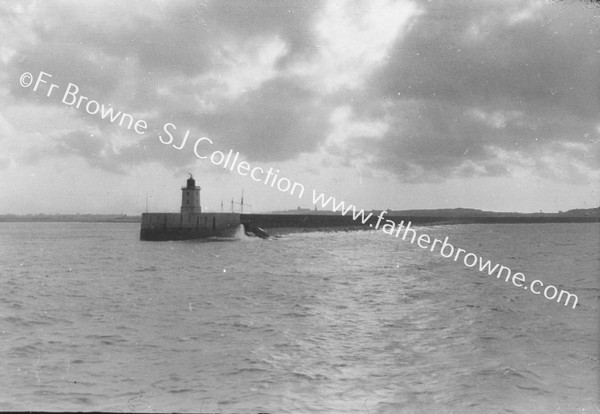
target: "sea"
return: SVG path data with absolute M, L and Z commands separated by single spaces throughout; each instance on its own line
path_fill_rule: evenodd
M 240 234 L 231 239 L 157 242 L 140 241 L 138 223 L 0 223 L 0 410 L 259 413 L 600 413 L 600 224 L 474 224 L 417 227 L 418 233 L 449 240 L 453 245 L 524 274 L 527 280 L 537 279 L 579 296 L 575 309 L 513 285 L 378 230 L 292 233 L 265 240 Z

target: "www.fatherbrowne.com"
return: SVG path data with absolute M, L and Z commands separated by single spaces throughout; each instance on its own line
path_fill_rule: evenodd
M 480 272 L 487 273 L 490 277 L 496 273 L 497 279 L 504 278 L 505 283 L 511 281 L 513 285 L 532 292 L 537 295 L 543 294 L 545 298 L 567 305 L 572 301 L 572 310 L 577 306 L 578 296 L 563 290 L 559 290 L 553 285 L 544 286 L 543 281 L 537 280 L 527 283 L 525 275 L 520 272 L 513 273 L 511 269 L 499 264 L 492 265 L 490 260 L 484 261 L 482 257 L 461 248 L 457 248 L 448 242 L 449 238 L 445 236 L 444 240 L 436 239 L 431 240 L 430 236 L 426 234 L 417 235 L 416 231 L 411 228 L 412 224 L 409 220 L 406 226 L 403 219 L 400 223 L 384 218 L 388 211 L 381 211 L 377 217 L 376 225 L 368 224 L 378 230 L 383 222 L 381 229 L 385 234 L 398 238 L 402 232 L 402 240 L 409 238 L 411 245 L 416 241 L 418 246 L 423 249 L 428 249 L 433 252 L 437 249 L 442 257 L 454 260 L 456 263 L 460 258 L 465 265 L 471 268 L 478 266 Z M 363 209 L 359 210 L 353 205 L 347 205 L 342 201 L 337 203 L 334 197 L 327 198 L 323 193 L 318 193 L 313 190 L 313 204 L 319 204 L 324 208 L 329 209 L 334 212 L 339 212 L 344 216 L 351 212 L 354 221 L 359 219 L 363 225 L 367 224 L 372 217 L 373 213 L 365 214 Z

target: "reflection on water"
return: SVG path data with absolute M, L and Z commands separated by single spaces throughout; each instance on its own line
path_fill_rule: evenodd
M 4 410 L 93 410 L 231 412 L 523 412 L 593 412 L 599 408 L 598 328 L 599 324 L 598 225 L 472 225 L 420 228 L 432 237 L 450 237 L 451 243 L 578 295 L 580 304 L 575 311 L 379 232 L 317 233 L 295 234 L 265 241 L 240 234 L 237 241 L 140 242 L 136 224 L 26 223 L 0 223 L 0 273 L 4 294 L 0 299 L 1 363 L 0 408 Z

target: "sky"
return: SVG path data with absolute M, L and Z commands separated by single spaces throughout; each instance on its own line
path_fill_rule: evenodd
M 365 209 L 473 208 L 498 211 L 553 212 L 600 206 L 600 5 L 588 1 L 516 0 L 390 1 L 239 0 L 199 1 L 0 1 L 0 214 L 130 214 L 179 211 L 182 187 L 191 172 L 200 186 L 203 211 L 226 211 L 244 195 L 244 213 L 313 207 L 313 191 Z M 239 154 L 232 170 L 223 168 L 219 153 Z M 295 182 L 297 191 L 292 194 L 287 188 Z M 272 182 L 264 182 L 270 168 Z

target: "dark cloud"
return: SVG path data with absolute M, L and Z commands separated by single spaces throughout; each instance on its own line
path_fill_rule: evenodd
M 303 87 L 296 81 L 277 79 L 265 83 L 260 89 L 246 94 L 230 104 L 225 104 L 211 115 L 200 117 L 200 125 L 222 145 L 228 145 L 244 153 L 250 160 L 270 161 L 288 159 L 300 153 L 314 151 L 328 130 L 328 116 L 327 105 L 319 100 L 317 95 Z
M 375 113 L 390 123 L 389 131 L 382 139 L 358 141 L 359 151 L 367 151 L 376 157 L 371 165 L 391 171 L 404 181 L 429 181 L 451 176 L 488 175 L 510 174 L 491 148 L 514 151 L 524 156 L 537 156 L 547 149 L 557 149 L 556 142 L 589 143 L 587 136 L 596 134 L 600 111 L 600 39 L 593 12 L 583 7 L 546 6 L 532 11 L 530 16 L 520 15 L 513 3 L 495 3 L 463 1 L 452 3 L 452 7 L 440 3 L 422 2 L 424 13 L 405 37 L 398 39 L 386 64 L 371 77 L 365 97 L 354 107 L 360 116 L 372 118 Z M 597 157 L 584 158 L 569 154 L 592 169 L 600 169 Z
M 222 68 L 222 56 L 228 43 L 243 43 L 253 39 L 260 42 L 270 37 L 276 37 L 287 44 L 287 53 L 277 65 L 286 65 L 314 50 L 312 22 L 321 2 L 269 1 L 245 1 L 177 2 L 151 14 L 130 6 L 125 15 L 112 15 L 106 4 L 92 5 L 83 9 L 62 6 L 58 3 L 41 3 L 33 27 L 36 40 L 21 44 L 11 74 L 13 95 L 40 104 L 61 105 L 62 90 L 49 99 L 43 96 L 45 89 L 35 94 L 17 84 L 20 73 L 44 71 L 53 75 L 51 81 L 65 88 L 69 82 L 80 86 L 80 94 L 127 113 L 150 113 L 146 118 L 156 133 L 166 121 L 181 120 L 182 126 L 195 128 L 219 142 L 245 152 L 249 159 L 278 160 L 292 158 L 298 153 L 315 149 L 317 141 L 324 138 L 326 113 L 318 105 L 318 99 L 296 80 L 280 76 L 235 100 L 223 99 L 218 89 L 215 100 L 210 99 L 215 85 L 207 83 L 194 87 L 194 79 L 210 72 L 216 76 Z M 89 160 L 94 166 L 98 148 L 87 137 L 73 142 L 62 140 L 72 154 L 77 152 L 84 157 L 89 149 Z M 89 116 L 81 108 L 78 112 L 90 125 L 98 127 L 108 137 L 118 138 L 119 128 L 97 116 Z M 197 105 L 198 96 L 219 109 L 213 113 L 208 113 Z M 113 18 L 103 20 L 100 15 Z M 159 6 L 149 5 L 149 10 Z
M 176 2 L 165 7 L 149 4 L 148 9 L 155 12 L 149 14 L 136 7 L 128 7 L 125 14 L 117 14 L 122 8 L 117 8 L 111 13 L 111 6 L 104 3 L 82 6 L 85 13 L 81 16 L 82 8 L 61 6 L 59 2 L 38 3 L 38 20 L 33 23 L 34 35 L 41 42 L 31 42 L 20 50 L 20 67 L 28 65 L 33 69 L 50 69 L 76 80 L 86 81 L 93 85 L 96 78 L 106 80 L 102 72 L 113 66 L 123 65 L 125 60 L 135 59 L 143 71 L 138 75 L 153 74 L 195 76 L 219 67 L 216 55 L 223 52 L 223 46 L 230 41 L 240 42 L 250 38 L 261 39 L 271 36 L 276 36 L 289 45 L 288 59 L 314 48 L 312 21 L 322 2 L 304 0 L 300 5 L 297 1 L 230 0 L 199 3 L 194 1 Z M 101 82 L 106 86 L 117 86 L 119 82 Z M 96 66 L 93 72 L 90 65 Z
M 590 116 L 597 115 L 600 81 L 600 57 L 597 52 L 600 42 L 600 34 L 595 25 L 596 20 L 589 10 L 581 7 L 547 6 L 532 12 L 532 20 L 514 21 L 517 11 L 510 3 L 486 3 L 464 0 L 453 3 L 453 8 L 430 2 L 422 4 L 424 13 L 406 37 L 398 40 L 390 56 L 389 63 L 378 73 L 374 75 L 374 87 L 381 94 L 389 94 L 393 98 L 402 99 L 406 97 L 436 99 L 446 99 L 471 105 L 502 103 L 523 107 L 540 105 L 539 109 L 560 105 Z
M 141 138 L 138 142 L 115 148 L 106 134 L 96 132 L 92 133 L 88 130 L 75 130 L 69 132 L 51 135 L 48 142 L 44 145 L 29 148 L 20 156 L 20 160 L 26 165 L 36 165 L 49 156 L 61 158 L 77 157 L 86 161 L 88 165 L 115 174 L 127 174 L 129 167 L 149 162 L 157 162 L 173 168 L 178 169 L 190 164 L 193 160 L 197 160 L 190 151 L 178 151 L 161 143 L 156 136 L 148 136 Z

